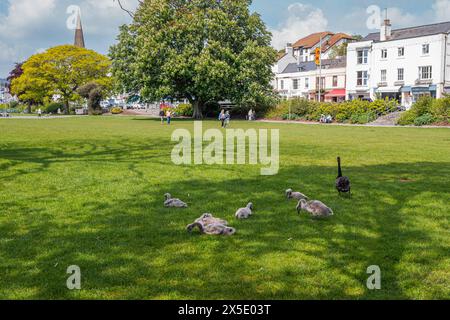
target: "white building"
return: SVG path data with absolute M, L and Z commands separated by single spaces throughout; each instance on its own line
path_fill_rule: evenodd
M 346 58 L 339 58 L 337 59 L 330 59 L 322 60 L 322 68 L 320 71 L 318 66 L 313 61 L 297 63 L 297 62 L 288 64 L 284 70 L 276 75 L 276 79 L 275 88 L 282 97 L 288 98 L 301 97 L 310 100 L 318 100 L 319 94 L 319 79 L 321 79 L 320 90 L 321 88 L 321 101 L 337 102 L 345 100 L 346 74 Z
M 0 103 L 6 103 L 10 102 L 12 98 L 8 90 L 8 83 L 6 79 L 0 79 Z
M 420 96 L 429 95 L 436 98 L 440 98 L 444 92 L 450 92 L 450 44 L 448 38 L 450 31 L 450 22 L 395 30 L 391 30 L 390 20 L 385 20 L 380 32 L 370 34 L 361 41 L 349 44 L 347 54 L 347 83 L 346 87 L 347 99 L 361 98 L 374 100 L 378 97 L 386 97 L 398 99 L 403 107 L 409 108 Z
M 340 101 L 345 98 L 346 64 L 345 58 L 329 59 L 334 47 L 343 45 L 344 43 L 355 41 L 352 37 L 344 33 L 319 32 L 310 35 L 299 40 L 293 44 L 288 43 L 284 52 L 280 55 L 277 64 L 272 68 L 275 75 L 273 86 L 284 98 L 301 97 L 316 100 L 318 99 L 319 77 L 319 69 L 314 62 L 316 49 L 322 47 L 322 68 L 321 101 Z

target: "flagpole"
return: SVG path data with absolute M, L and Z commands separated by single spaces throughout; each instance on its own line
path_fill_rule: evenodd
M 321 86 L 322 86 L 321 82 L 321 78 L 322 60 L 321 54 L 322 52 L 322 35 L 320 38 L 320 51 L 319 60 L 320 58 L 319 67 L 319 79 L 318 102 L 321 102 Z

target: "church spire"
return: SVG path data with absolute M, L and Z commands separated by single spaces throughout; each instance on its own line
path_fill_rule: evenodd
M 74 45 L 81 48 L 85 48 L 85 45 L 83 31 L 80 12 L 78 12 L 77 20 L 77 24 L 75 34 L 75 40 Z

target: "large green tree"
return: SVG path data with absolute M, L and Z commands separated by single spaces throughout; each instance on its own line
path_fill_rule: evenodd
M 143 0 L 133 15 L 133 23 L 121 27 L 117 45 L 111 46 L 112 69 L 122 91 L 130 93 L 139 93 L 144 99 L 187 98 L 194 107 L 194 118 L 201 118 L 206 103 L 229 99 L 239 104 L 255 105 L 273 92 L 270 83 L 273 76 L 271 68 L 276 58 L 276 51 L 270 46 L 271 36 L 258 14 L 249 12 L 250 0 Z
M 18 95 L 19 99 L 23 101 L 43 102 L 46 99 L 50 99 L 57 96 L 65 107 L 65 113 L 69 112 L 69 102 L 81 99 L 77 91 L 82 86 L 93 81 L 105 88 L 111 87 L 112 83 L 112 79 L 110 75 L 110 62 L 108 58 L 91 50 L 80 48 L 70 45 L 64 45 L 51 48 L 42 53 L 31 56 L 22 66 L 23 74 L 19 77 L 13 80 L 11 87 L 13 93 Z

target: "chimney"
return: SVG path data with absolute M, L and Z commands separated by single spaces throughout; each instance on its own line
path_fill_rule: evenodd
M 390 21 L 388 18 L 388 9 L 386 9 L 385 12 L 385 19 L 381 27 L 380 34 L 380 41 L 386 41 L 390 39 L 391 37 L 392 30 Z
M 293 56 L 294 52 L 292 43 L 287 43 L 286 48 L 286 50 L 285 48 L 287 54 L 289 54 Z

